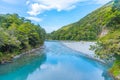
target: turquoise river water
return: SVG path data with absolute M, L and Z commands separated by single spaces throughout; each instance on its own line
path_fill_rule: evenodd
M 94 60 L 88 58 L 84 56 L 78 52 L 72 50 L 66 47 L 59 42 L 54 42 L 46 41 L 45 44 L 45 49 L 40 50 L 28 55 L 26 55 L 18 59 L 14 60 L 14 62 L 9 64 L 1 65 L 0 66 L 0 80 L 113 80 L 107 72 L 108 68 L 108 66 Z

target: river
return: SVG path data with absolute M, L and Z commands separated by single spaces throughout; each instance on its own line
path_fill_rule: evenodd
M 42 50 L 37 51 L 34 53 L 27 55 L 24 56 L 18 59 L 14 60 L 14 62 L 9 64 L 1 65 L 0 66 L 0 80 L 113 80 L 109 75 L 107 72 L 107 71 L 109 67 L 106 65 L 92 59 L 86 58 L 88 57 L 83 56 L 78 52 L 72 50 L 66 47 L 59 42 L 55 42 L 47 41 L 49 42 L 45 42 L 45 49 L 40 49 Z

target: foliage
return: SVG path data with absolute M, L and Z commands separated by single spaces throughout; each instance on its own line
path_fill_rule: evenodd
M 92 46 L 92 49 L 94 49 L 96 54 L 99 55 L 97 56 L 103 59 L 105 59 L 109 60 L 108 59 L 110 60 L 114 58 L 116 59 L 111 69 L 110 70 L 111 74 L 116 78 L 119 80 L 120 78 L 120 1 L 118 0 L 114 0 L 114 3 L 112 7 L 112 11 L 113 13 L 111 19 L 108 21 L 107 28 L 110 30 L 108 34 L 101 38 L 100 37 L 96 46 Z
M 120 0 L 114 0 L 113 9 L 113 11 L 119 10 L 120 12 Z
M 60 40 L 98 40 L 98 41 L 97 45 L 93 46 L 92 45 L 92 49 L 94 49 L 96 54 L 101 58 L 107 60 L 112 60 L 114 56 L 115 59 L 116 57 L 116 61 L 110 71 L 111 71 L 115 76 L 118 75 L 120 76 L 120 59 L 117 58 L 120 57 L 120 0 L 112 0 L 112 1 L 108 3 L 102 7 L 94 11 L 83 18 L 77 22 L 74 23 L 63 27 L 60 29 L 56 31 L 53 31 L 50 36 L 50 34 L 48 34 L 49 38 L 47 39 Z M 110 32 L 107 33 L 107 35 L 101 37 L 99 36 L 105 28 L 106 29 Z
M 113 65 L 111 69 L 110 68 L 110 73 L 115 77 L 120 76 L 120 29 L 116 29 L 118 30 L 114 30 L 110 32 L 105 36 L 99 39 L 99 43 L 98 41 L 97 45 L 91 47 L 95 50 L 95 52 L 98 56 L 99 57 L 106 60 L 113 60 L 115 57 L 116 60 Z
M 100 58 L 112 59 L 109 57 L 113 57 L 115 55 L 120 55 L 120 30 L 115 30 L 117 31 L 112 31 L 105 36 L 99 39 L 99 40 L 96 46 L 92 46 L 93 49 L 95 49 L 95 53 L 98 55 L 99 55 Z
M 96 54 L 100 56 L 102 58 L 110 58 L 110 56 L 112 56 L 116 55 L 120 56 L 120 21 L 119 23 L 120 15 L 120 11 L 116 9 L 117 10 L 113 11 L 114 16 L 110 19 L 108 24 L 107 25 L 107 26 L 110 30 L 108 34 L 105 36 L 101 38 L 100 38 L 98 43 L 97 46 L 94 46 L 93 49 L 95 49 Z M 115 2 L 118 0 L 115 0 L 114 5 L 113 6 L 117 4 Z M 111 7 L 114 8 L 116 7 Z
M 3 55 L 15 53 L 17 54 L 17 51 L 19 54 L 19 52 L 27 50 L 32 48 L 35 47 L 39 46 L 43 44 L 45 39 L 45 34 L 46 34 L 44 29 L 41 28 L 40 25 L 36 25 L 32 23 L 31 22 L 31 21 L 26 19 L 22 17 L 20 17 L 16 14 L 0 14 L 0 57 L 5 56 Z
M 112 68 L 110 68 L 110 73 L 114 74 L 112 75 L 115 76 L 115 78 L 117 78 L 119 80 L 120 72 L 120 60 L 116 60 L 114 63 Z
M 112 18 L 116 15 L 115 14 L 112 10 L 112 8 L 113 2 L 109 2 L 111 3 L 107 4 L 91 13 L 86 16 L 77 22 L 63 27 L 60 29 L 51 33 L 51 38 L 54 40 L 95 40 L 99 38 L 99 36 L 101 33 L 104 27 L 108 26 L 110 25 L 106 25 L 110 23 L 111 19 L 114 19 Z

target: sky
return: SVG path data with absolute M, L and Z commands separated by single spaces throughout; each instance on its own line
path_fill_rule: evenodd
M 49 33 L 58 29 L 64 26 L 75 22 L 78 21 L 85 16 L 98 8 L 99 8 L 103 5 L 112 0 L 0 0 L 0 14 L 5 14 L 9 13 L 11 14 L 16 13 L 20 15 L 18 16 L 24 17 L 28 19 L 32 20 L 32 22 L 36 24 L 40 24 L 42 28 L 43 27 L 46 31 L 48 33 Z

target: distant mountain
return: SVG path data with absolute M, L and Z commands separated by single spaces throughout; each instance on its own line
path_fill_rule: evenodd
M 89 14 L 77 22 L 70 24 L 66 26 L 64 26 L 58 30 L 51 33 L 51 35 L 50 35 L 53 40 L 95 40 L 101 37 L 106 35 L 109 32 L 114 29 L 119 27 L 120 20 L 117 19 L 120 19 L 119 12 L 120 5 L 119 4 L 119 0 L 113 0 L 115 1 L 111 1 L 105 5 Z

